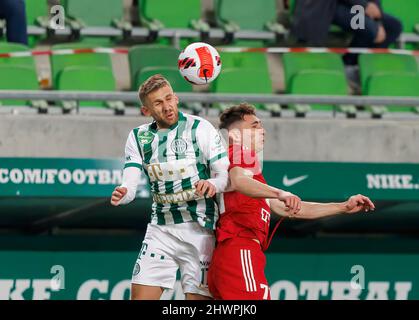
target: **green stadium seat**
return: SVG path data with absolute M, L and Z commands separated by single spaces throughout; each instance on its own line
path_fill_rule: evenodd
M 25 4 L 27 23 L 28 25 L 47 26 L 49 23 L 48 5 L 48 1 L 46 0 L 25 0 Z
M 110 55 L 106 53 L 83 53 L 79 54 L 59 55 L 51 55 L 52 80 L 54 88 L 57 88 L 58 83 L 61 72 L 67 67 L 74 66 L 104 67 L 112 70 L 112 65 Z M 80 43 L 76 43 L 74 44 L 68 44 L 56 45 L 51 48 L 54 50 L 79 49 L 91 48 L 95 46 L 90 46 L 86 44 Z
M 221 52 L 220 56 L 222 63 L 222 73 L 226 70 L 234 69 L 235 70 L 246 70 L 250 74 L 254 70 L 261 78 L 270 80 L 270 76 L 268 62 L 266 56 L 266 54 L 258 52 L 231 53 L 226 52 Z M 265 84 L 261 83 L 267 87 L 267 92 L 272 93 L 272 84 Z M 231 73 L 235 75 L 235 72 Z
M 131 78 L 132 90 L 137 91 L 141 83 L 139 80 L 139 75 L 141 72 L 141 70 L 147 67 L 172 67 L 177 65 L 177 61 L 180 51 L 173 47 L 164 46 L 148 45 L 139 45 L 131 48 L 128 55 L 130 70 Z
M 298 73 L 292 78 L 289 93 L 301 95 L 329 95 L 344 96 L 348 95 L 348 84 L 344 73 L 338 71 L 326 70 L 306 70 Z M 298 105 L 291 105 L 290 107 L 295 110 L 298 116 L 304 116 L 309 110 L 324 111 L 329 111 L 333 112 L 336 110 L 335 106 L 329 105 L 322 105 L 318 104 L 310 105 L 304 105 L 300 104 Z M 342 106 L 337 109 L 344 112 L 349 116 L 355 116 L 356 111 L 354 106 Z
M 74 66 L 72 67 L 66 67 L 62 72 L 59 78 L 57 89 L 65 91 L 116 91 L 116 85 L 112 70 L 112 69 L 104 67 L 86 66 Z M 116 113 L 123 113 L 124 106 L 122 102 L 91 101 L 80 101 L 78 104 L 81 107 L 109 107 L 115 110 Z M 63 101 L 63 110 L 68 111 L 77 106 L 77 102 L 69 101 Z
M 333 53 L 286 53 L 282 56 L 282 60 L 284 68 L 285 78 L 285 86 L 288 93 L 290 92 L 291 84 L 293 77 L 299 73 L 303 71 L 307 71 L 311 70 L 316 71 L 333 71 L 338 72 L 344 74 L 345 71 L 343 62 L 340 55 Z
M 234 53 L 226 52 L 221 52 L 220 56 L 222 63 L 222 67 L 228 69 L 255 69 L 262 70 L 268 73 L 269 71 L 267 59 L 265 53 L 253 52 Z
M 186 81 L 181 75 L 177 67 L 147 67 L 142 69 L 140 73 L 138 73 L 138 77 L 135 81 L 138 83 L 138 87 L 145 81 L 150 77 L 156 74 L 160 74 L 164 76 L 170 83 L 172 87 L 175 92 L 192 92 L 193 90 L 192 84 Z
M 49 28 L 49 8 L 47 0 L 25 0 L 26 16 L 28 26 L 37 26 L 45 28 Z M 39 40 L 42 38 L 38 36 L 29 36 L 28 42 L 30 47 L 34 47 Z
M 419 74 L 393 73 L 379 73 L 371 76 L 368 87 L 367 95 L 372 96 L 386 96 L 415 97 L 419 97 Z M 391 112 L 419 112 L 419 106 L 401 106 L 391 105 L 386 107 L 387 110 Z
M 35 69 L 35 62 L 33 56 L 28 56 L 30 57 L 20 57 L 4 58 L 0 57 L 0 65 L 21 65 L 30 67 L 34 69 Z M 31 50 L 27 46 L 20 44 L 16 43 L 0 42 L 0 54 L 14 52 L 23 52 Z
M 418 68 L 417 63 L 415 57 L 407 55 L 395 54 L 361 54 L 359 60 L 360 72 L 362 92 L 364 93 L 368 92 L 368 85 L 370 77 L 375 74 L 384 72 L 389 73 L 393 72 L 397 73 L 404 72 L 408 73 L 417 74 L 418 72 Z
M 142 24 L 154 30 L 157 30 L 163 28 L 191 28 L 206 31 L 210 28 L 208 26 L 201 18 L 201 1 L 193 0 L 142 0 L 139 10 L 139 17 Z
M 383 10 L 387 13 L 395 16 L 401 20 L 403 25 L 403 31 L 407 33 L 414 33 L 419 25 L 419 9 L 418 4 L 419 4 L 417 0 L 404 0 L 400 1 L 388 0 L 382 0 Z
M 211 87 L 211 91 L 215 93 L 235 93 L 239 94 L 243 93 L 254 94 L 273 94 L 273 89 L 271 80 L 264 70 L 250 69 L 223 69 L 223 70 L 217 79 L 216 79 Z M 254 104 L 259 109 L 270 111 L 274 115 L 279 115 L 281 110 L 279 105 L 275 104 Z M 220 104 L 214 106 L 223 110 L 229 106 L 228 104 Z
M 30 66 L 20 65 L 0 65 L 0 90 L 39 90 L 39 86 L 37 76 L 36 69 Z M 16 100 L 0 100 L 0 106 L 30 106 L 38 108 L 39 112 L 45 112 L 48 106 L 45 101 L 38 101 Z
M 91 0 L 87 1 L 83 0 L 65 0 L 64 2 L 66 13 L 69 17 L 77 20 L 86 26 L 103 27 L 116 26 L 120 21 L 121 23 L 124 13 L 123 4 L 123 0 Z
M 127 35 L 131 33 L 132 27 L 131 23 L 124 20 L 124 9 L 122 0 L 91 0 L 87 1 L 83 0 L 65 0 L 63 2 L 66 11 L 66 15 L 69 17 L 68 22 L 70 26 L 73 30 L 79 30 L 85 27 L 114 27 L 123 30 Z M 98 45 L 110 45 L 112 42 L 110 38 L 89 36 L 90 37 L 84 37 L 80 40 L 86 42 L 95 43 Z
M 233 32 L 240 30 L 249 30 L 264 31 L 269 30 L 280 33 L 284 31 L 282 26 L 277 23 L 277 11 L 276 0 L 261 0 L 257 1 L 251 0 L 217 0 L 215 3 L 215 13 L 220 25 L 224 27 L 226 31 Z

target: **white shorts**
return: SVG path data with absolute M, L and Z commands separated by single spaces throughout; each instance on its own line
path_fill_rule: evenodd
M 169 289 L 173 289 L 176 281 L 177 270 L 180 269 L 181 277 L 181 283 L 184 294 L 189 293 L 198 294 L 211 297 L 208 289 L 207 280 L 207 273 L 215 244 L 214 231 L 203 228 L 196 222 L 185 223 L 168 225 L 156 225 L 148 224 L 146 234 L 140 252 L 133 270 L 132 283 L 153 286 L 158 286 Z

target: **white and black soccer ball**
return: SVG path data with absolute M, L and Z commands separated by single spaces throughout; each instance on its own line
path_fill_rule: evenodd
M 193 84 L 200 85 L 204 85 L 209 83 L 216 79 L 220 73 L 221 69 L 221 61 L 220 56 L 216 49 L 207 43 L 198 42 L 188 45 L 180 54 L 178 60 L 178 67 L 181 74 L 184 79 Z

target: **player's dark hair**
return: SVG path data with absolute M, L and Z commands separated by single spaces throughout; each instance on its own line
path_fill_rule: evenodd
M 220 116 L 220 121 L 219 128 L 222 129 L 229 129 L 230 126 L 235 122 L 243 120 L 244 116 L 247 115 L 256 115 L 255 108 L 254 106 L 247 103 L 241 103 L 238 105 L 236 105 L 229 108 L 224 111 Z

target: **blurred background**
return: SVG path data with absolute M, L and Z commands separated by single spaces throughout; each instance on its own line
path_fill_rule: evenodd
M 108 202 L 112 189 L 121 182 L 125 141 L 130 130 L 151 120 L 141 115 L 136 92 L 143 81 L 157 72 L 167 77 L 180 97 L 182 111 L 205 117 L 217 126 L 219 113 L 234 102 L 246 101 L 255 104 L 267 132 L 264 156 L 264 175 L 269 184 L 297 193 L 305 201 L 340 202 L 355 194 L 361 193 L 371 198 L 377 206 L 376 212 L 306 221 L 285 220 L 280 226 L 267 253 L 267 275 L 273 299 L 419 299 L 419 0 L 413 0 L 200 0 L 60 0 L 0 0 L 0 299 L 128 299 L 131 274 L 150 216 L 151 198 L 145 177 L 140 183 L 136 201 L 124 207 L 112 208 Z M 208 86 L 192 86 L 180 76 L 177 66 L 178 55 L 186 45 L 200 40 L 218 48 L 222 62 L 221 75 Z M 175 289 L 164 292 L 163 299 L 184 299 L 178 282 Z

